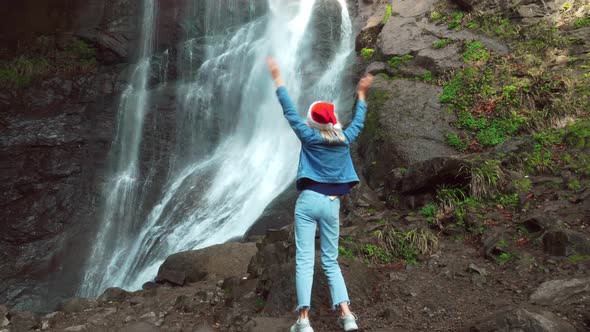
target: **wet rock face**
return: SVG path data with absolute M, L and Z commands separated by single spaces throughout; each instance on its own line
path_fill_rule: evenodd
M 96 50 L 96 60 L 100 69 L 74 74 L 60 72 L 23 88 L 0 88 L 0 104 L 2 108 L 0 147 L 0 192 L 2 200 L 0 248 L 0 302 L 6 302 L 16 309 L 51 310 L 64 297 L 71 296 L 90 237 L 96 224 L 101 197 L 101 189 L 114 130 L 120 83 L 117 76 L 127 67 L 120 62 L 128 60 L 136 48 L 138 2 L 113 0 L 65 1 L 58 0 L 41 4 L 34 1 L 1 4 L 5 10 L 20 21 L 4 20 L 1 24 L 13 24 L 0 39 L 0 47 L 16 51 L 15 40 L 25 43 L 43 35 L 49 42 L 49 46 L 61 50 L 79 37 Z M 101 35 L 120 38 L 120 45 L 108 45 L 101 43 Z

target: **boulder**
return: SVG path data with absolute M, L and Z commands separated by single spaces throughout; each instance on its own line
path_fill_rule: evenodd
M 103 303 L 114 302 L 122 302 L 131 297 L 131 293 L 124 290 L 120 288 L 114 287 L 105 290 L 103 294 L 98 298 L 98 301 Z
M 590 237 L 586 234 L 571 230 L 563 229 L 558 229 L 556 230 L 548 231 L 543 237 L 544 251 L 548 254 L 554 256 L 568 256 L 577 254 L 584 255 L 590 255 Z
M 97 306 L 97 301 L 93 299 L 79 298 L 71 298 L 64 301 L 61 305 L 60 310 L 64 312 L 69 313 L 80 312 L 93 307 Z
M 207 279 L 212 280 L 218 280 L 233 276 L 242 276 L 246 275 L 249 262 L 256 253 L 256 244 L 252 243 L 227 243 L 216 245 L 202 249 L 182 252 L 169 256 L 160 267 L 156 278 L 156 282 L 161 283 L 167 282 L 176 285 L 182 285 Z
M 435 0 L 416 0 L 412 1 L 400 0 L 391 0 L 392 7 L 392 11 L 401 17 L 407 18 L 408 17 L 414 17 L 426 14 L 432 9 L 435 2 Z M 394 19 L 393 17 L 389 19 Z
M 40 328 L 41 324 L 40 319 L 36 315 L 29 311 L 12 311 L 8 313 L 10 320 L 10 331 L 26 331 L 34 329 Z
M 11 323 L 10 322 L 7 316 L 8 312 L 8 308 L 4 305 L 0 305 L 0 328 L 2 328 L 7 326 Z
M 573 299 L 573 298 L 581 296 L 588 296 L 590 293 L 590 277 L 585 278 L 578 278 L 563 280 L 553 280 L 544 282 L 531 294 L 530 299 L 533 303 L 544 305 L 558 305 Z
M 453 128 L 448 123 L 455 121 L 455 116 L 445 111 L 439 102 L 439 97 L 442 92 L 441 88 L 420 82 L 403 80 L 396 80 L 390 81 L 381 77 L 376 77 L 368 99 L 369 107 L 366 123 L 358 144 L 358 152 L 368 184 L 373 188 L 377 188 L 383 185 L 389 171 L 398 167 L 404 167 L 438 157 L 449 157 L 456 153 L 451 147 L 446 144 L 446 134 L 453 132 Z
M 391 17 L 383 28 L 377 39 L 377 45 L 381 53 L 388 58 L 395 56 L 399 56 L 417 52 L 433 45 L 439 39 L 433 35 L 425 33 L 414 18 L 395 17 Z
M 469 324 L 464 330 L 472 332 L 512 331 L 529 332 L 576 332 L 575 327 L 558 316 L 550 312 L 536 309 L 514 308 L 509 308 L 492 314 L 474 323 Z

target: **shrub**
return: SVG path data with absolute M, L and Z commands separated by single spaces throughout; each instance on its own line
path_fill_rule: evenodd
M 498 187 L 504 179 L 505 175 L 504 171 L 502 170 L 500 161 L 496 160 L 486 160 L 484 161 L 477 161 L 461 167 L 461 173 L 466 174 L 470 181 L 469 186 L 471 196 L 478 199 L 491 196 L 493 194 L 498 191 Z
M 375 52 L 375 50 L 370 48 L 363 48 L 361 51 L 361 56 L 366 60 L 370 60 L 373 56 Z

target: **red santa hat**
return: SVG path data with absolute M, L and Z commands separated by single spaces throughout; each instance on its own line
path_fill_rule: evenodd
M 331 103 L 319 101 L 314 103 L 310 106 L 307 117 L 308 124 L 312 127 L 320 130 L 341 129 L 341 126 L 339 122 L 335 113 L 335 105 Z

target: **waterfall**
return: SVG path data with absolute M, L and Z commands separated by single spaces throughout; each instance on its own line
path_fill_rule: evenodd
M 277 59 L 290 93 L 303 114 L 313 97 L 336 103 L 339 113 L 350 112 L 351 100 L 344 78 L 352 48 L 352 26 L 345 0 L 338 0 L 341 10 L 338 16 L 339 31 L 337 40 L 321 41 L 321 36 L 314 36 L 311 22 L 321 4 L 319 0 L 270 0 L 261 7 L 259 1 L 227 0 L 194 0 L 187 8 L 187 38 L 178 46 L 177 67 L 180 77 L 174 84 L 168 83 L 175 91 L 176 122 L 174 147 L 168 152 L 165 172 L 155 172 L 163 184 L 153 202 L 145 200 L 146 185 L 141 184 L 138 164 L 144 114 L 149 107 L 150 97 L 147 80 L 153 49 L 154 22 L 157 11 L 153 0 L 144 0 L 144 6 L 141 56 L 131 83 L 121 98 L 117 136 L 113 144 L 113 157 L 116 161 L 111 181 L 105 190 L 104 216 L 91 253 L 79 293 L 84 296 L 96 296 L 107 287 L 116 286 L 136 290 L 145 282 L 153 279 L 159 266 L 168 255 L 185 250 L 202 248 L 242 236 L 261 214 L 266 206 L 292 182 L 296 173 L 300 145 L 282 115 L 264 59 L 270 54 Z M 321 42 L 333 42 L 338 46 L 318 60 L 309 44 L 312 37 Z M 191 25 L 199 15 L 203 16 L 196 28 Z M 308 75 L 309 68 L 322 68 Z M 329 65 L 319 66 L 320 61 Z

